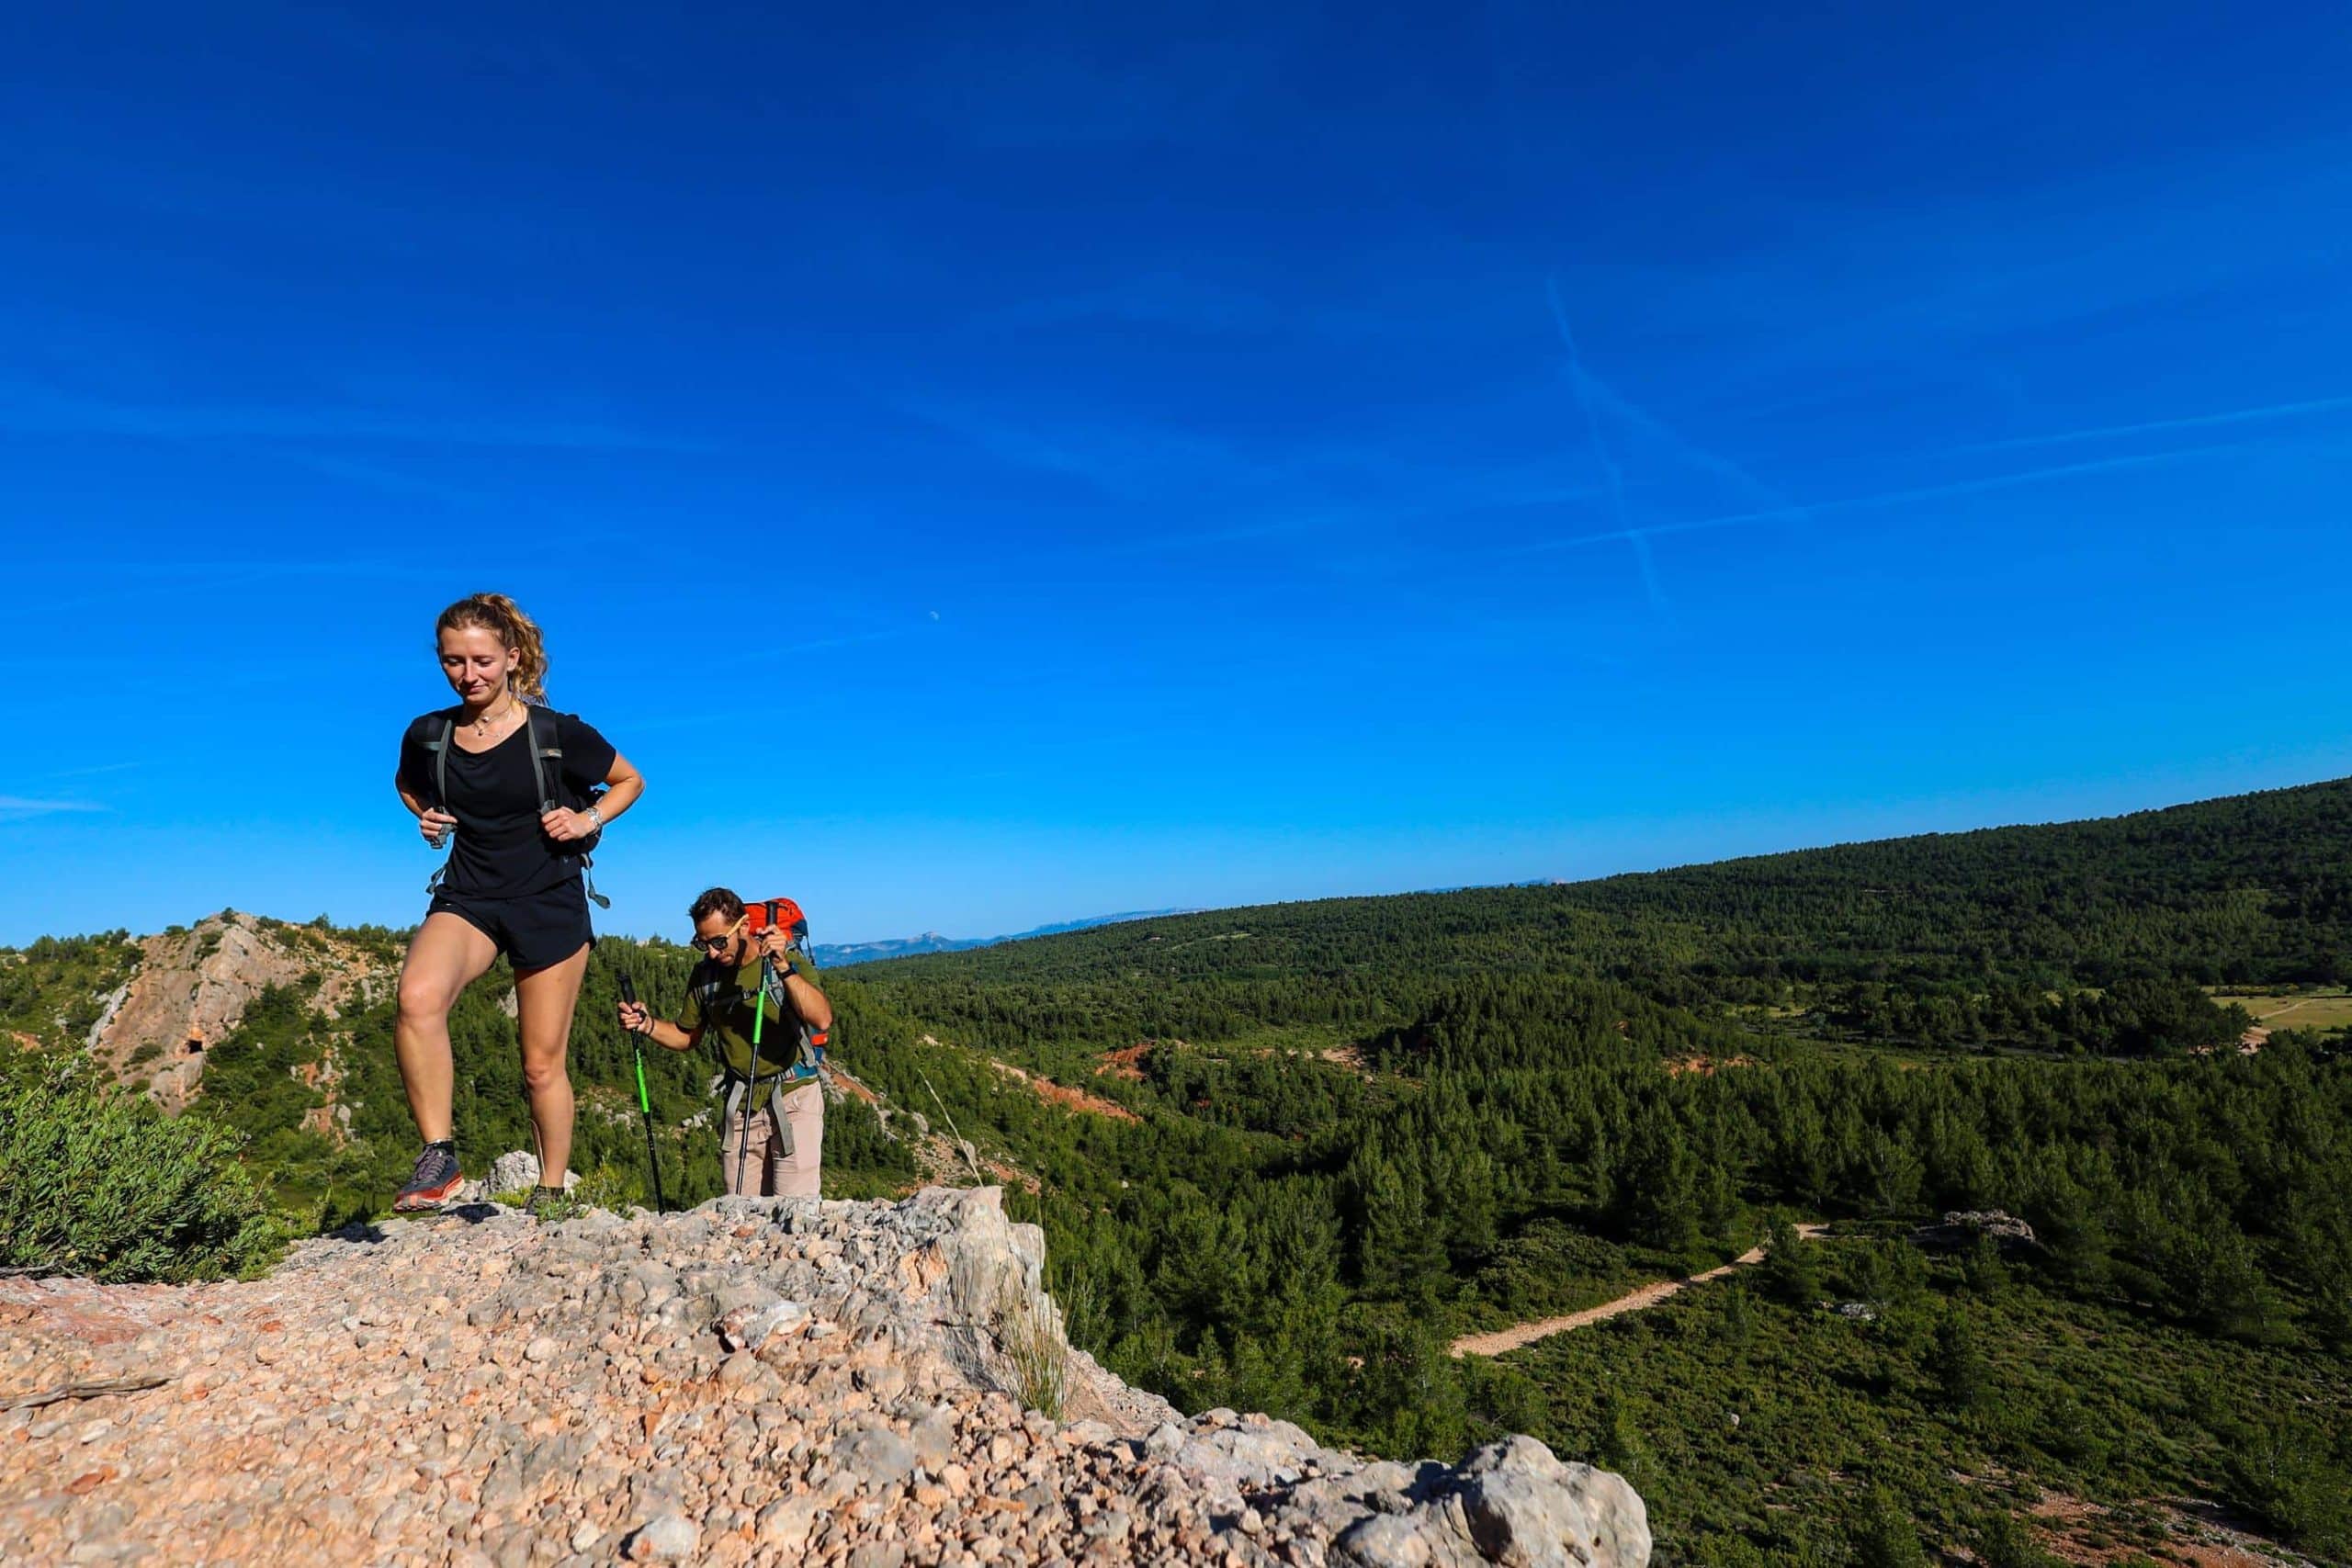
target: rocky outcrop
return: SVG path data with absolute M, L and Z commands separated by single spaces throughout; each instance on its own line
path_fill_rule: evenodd
M 316 984 L 307 1004 L 331 1017 L 391 994 L 397 969 L 326 933 L 226 910 L 185 930 L 141 939 L 141 960 L 127 982 L 107 997 L 86 1043 L 93 1056 L 117 1079 L 144 1083 L 150 1095 L 168 1112 L 184 1109 L 201 1078 L 205 1051 L 236 1029 L 254 1000 L 268 987 Z
M 1619 1477 L 1556 1459 L 1527 1438 L 1489 1445 L 1460 1465 L 1365 1463 L 1284 1423 L 1218 1409 L 1194 1419 L 1119 1382 L 1063 1341 L 1058 1310 L 1043 1289 L 1040 1233 L 1006 1221 L 995 1189 L 932 1190 L 897 1204 L 725 1199 L 666 1218 L 603 1213 L 548 1226 L 491 1206 L 305 1243 L 267 1280 L 183 1289 L 0 1280 L 0 1534 L 31 1561 L 208 1560 L 573 1564 L 616 1562 L 931 1563 L 1127 1562 L 1313 1565 L 1641 1564 L 1650 1553 L 1643 1504 Z
M 1940 1224 L 1918 1227 L 1914 1233 L 1914 1239 L 1923 1245 L 1947 1248 L 1969 1247 L 1978 1236 L 1988 1236 L 2005 1249 L 2033 1249 L 2041 1245 L 2029 1223 L 1998 1210 L 1988 1211 L 1945 1212 Z

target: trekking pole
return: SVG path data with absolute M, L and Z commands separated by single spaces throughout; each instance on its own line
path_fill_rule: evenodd
M 641 1049 L 642 1036 L 632 1029 L 631 1032 L 637 1086 L 647 1142 L 650 1170 L 657 1215 L 666 1212 L 666 1203 L 662 1189 L 661 1175 Z M 639 1001 L 631 977 L 625 972 L 619 976 L 619 988 L 622 1000 L 634 1007 Z

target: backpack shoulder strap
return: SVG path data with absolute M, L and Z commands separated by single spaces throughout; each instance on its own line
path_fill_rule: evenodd
M 427 721 L 429 737 L 425 743 L 433 757 L 433 779 L 435 797 L 434 806 L 447 811 L 448 800 L 447 779 L 447 754 L 454 739 L 455 716 L 447 712 L 431 716 Z M 433 728 L 437 720 L 437 729 Z
M 556 717 L 553 711 L 537 705 L 528 705 L 526 710 L 531 732 L 531 758 L 537 791 L 542 814 L 561 805 L 549 782 L 560 780 L 562 751 Z
M 423 721 L 426 735 L 424 743 L 433 759 L 433 807 L 445 811 L 449 810 L 447 780 L 447 757 L 453 741 L 456 720 L 454 711 L 430 715 Z M 436 895 L 448 869 L 448 862 L 447 858 L 433 873 L 424 887 L 429 897 Z
M 558 717 L 552 709 L 531 704 L 525 709 L 531 732 L 530 752 L 540 811 L 543 815 L 564 805 L 562 795 L 562 751 Z M 600 840 L 600 833 L 593 833 L 577 846 L 564 852 L 581 867 L 585 896 L 600 908 L 610 908 L 610 899 L 596 890 L 589 869 L 593 864 L 593 846 Z

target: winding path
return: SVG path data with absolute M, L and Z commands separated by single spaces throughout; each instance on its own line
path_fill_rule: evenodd
M 1680 1280 L 1659 1281 L 1645 1286 L 1613 1301 L 1564 1315 L 1528 1322 L 1488 1333 L 1464 1336 L 1452 1344 L 1452 1354 L 1457 1359 L 1467 1355 L 1498 1356 L 1557 1334 L 1589 1325 L 1627 1313 L 1656 1306 L 1687 1287 L 1731 1275 L 1738 1268 L 1762 1262 L 1767 1253 L 1759 1245 L 1731 1262 Z M 1795 1228 L 1802 1238 L 1814 1239 L 1827 1228 L 1819 1224 L 1802 1224 Z

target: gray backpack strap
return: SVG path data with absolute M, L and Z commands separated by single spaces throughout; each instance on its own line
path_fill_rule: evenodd
M 448 750 L 453 742 L 455 719 L 445 713 L 442 716 L 438 738 L 426 742 L 434 759 L 435 807 L 446 810 L 447 806 L 447 762 Z
M 772 1087 L 766 1108 L 772 1118 L 777 1150 L 786 1160 L 796 1156 L 797 1145 L 783 1106 L 784 1090 L 780 1083 Z M 730 1068 L 726 1076 L 728 1085 L 721 1122 L 721 1135 L 723 1140 L 740 1111 L 748 1117 L 761 1113 L 758 1108 L 744 1105 L 751 1081 L 735 1075 Z
M 562 755 L 554 713 L 537 705 L 528 705 L 526 710 L 531 734 L 531 757 L 537 794 L 542 814 L 556 808 L 560 803 L 550 787 L 550 767 L 560 779 Z
M 447 762 L 448 750 L 453 741 L 455 720 L 453 716 L 443 714 L 437 737 L 425 742 L 433 756 L 434 797 L 428 807 L 447 810 Z M 425 890 L 429 896 L 435 895 L 447 869 L 447 857 L 428 880 Z
M 553 710 L 532 704 L 525 710 L 531 731 L 530 750 L 536 789 L 542 815 L 561 804 L 550 781 L 560 782 L 563 753 L 560 739 L 560 732 Z M 586 897 L 602 908 L 610 908 L 610 899 L 595 891 L 591 872 L 592 855 L 583 852 L 568 852 L 580 865 Z
M 789 1160 L 797 1156 L 797 1146 L 790 1123 L 784 1108 L 785 1090 L 780 1081 L 772 1090 L 769 1104 L 779 1151 L 783 1158 Z

